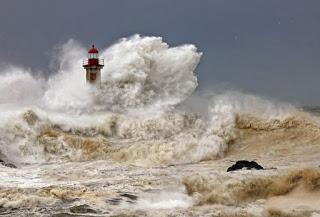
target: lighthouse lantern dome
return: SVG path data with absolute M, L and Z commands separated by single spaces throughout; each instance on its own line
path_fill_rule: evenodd
M 98 48 L 97 50 L 93 44 L 90 50 L 89 48 L 88 54 L 89 52 L 89 58 L 92 59 L 97 59 L 98 57 Z

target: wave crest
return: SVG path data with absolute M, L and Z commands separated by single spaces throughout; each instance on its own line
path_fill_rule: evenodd
M 184 177 L 183 182 L 189 195 L 193 195 L 198 194 L 199 204 L 214 204 L 237 205 L 254 201 L 261 199 L 265 199 L 274 196 L 285 195 L 291 192 L 296 188 L 301 187 L 306 191 L 316 191 L 320 189 L 320 169 L 304 169 L 289 172 L 288 174 L 282 175 L 273 175 L 269 176 L 263 175 L 261 178 L 261 175 L 242 179 L 231 179 L 227 177 L 218 179 L 214 178 L 207 178 L 200 176 Z
M 49 87 L 44 96 L 44 103 L 48 108 L 53 109 L 67 111 L 73 110 L 90 111 L 104 110 L 121 112 L 133 109 L 141 109 L 154 111 L 165 109 L 181 102 L 191 95 L 197 86 L 197 78 L 194 73 L 195 69 L 199 62 L 201 55 L 193 45 L 185 45 L 170 48 L 169 45 L 162 41 L 162 37 L 142 37 L 137 34 L 129 38 L 124 38 L 112 46 L 101 52 L 101 57 L 105 59 L 105 66 L 102 71 L 102 82 L 101 89 L 92 88 L 85 84 L 84 70 L 81 66 L 81 58 L 85 57 L 84 48 L 72 40 L 63 46 L 60 53 L 61 59 L 61 65 L 58 74 L 50 79 L 48 83 Z

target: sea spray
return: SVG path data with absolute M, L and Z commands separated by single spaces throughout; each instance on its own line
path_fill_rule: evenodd
M 4 70 L 0 72 L 0 105 L 6 104 L 25 105 L 33 104 L 38 104 L 41 97 L 45 88 L 44 80 L 40 78 L 36 78 L 32 76 L 30 71 L 25 69 L 13 66 L 7 66 Z
M 160 37 L 143 37 L 135 35 L 123 39 L 101 52 L 101 57 L 105 58 L 105 66 L 102 72 L 102 88 L 86 85 L 81 61 L 85 56 L 86 51 L 82 45 L 72 39 L 60 47 L 58 58 L 58 72 L 46 81 L 33 78 L 29 72 L 18 69 L 2 75 L 6 82 L 1 93 L 2 99 L 16 107 L 22 99 L 26 99 L 30 106 L 21 106 L 12 111 L 9 119 L 4 114 L 1 118 L 1 153 L 14 163 L 31 163 L 109 159 L 120 162 L 127 162 L 141 165 L 176 164 L 213 160 L 223 156 L 231 143 L 238 138 L 240 117 L 248 113 L 257 118 L 282 120 L 294 114 L 295 108 L 289 105 L 271 102 L 258 97 L 233 91 L 215 95 L 208 100 L 208 117 L 184 111 L 176 107 L 193 93 L 197 86 L 196 67 L 200 60 L 201 54 L 194 45 L 184 45 L 170 48 Z M 17 85 L 19 91 L 13 97 L 11 101 L 5 97 L 10 94 L 9 86 L 13 84 Z M 25 119 L 26 114 L 34 114 L 29 117 L 38 117 L 33 121 Z M 2 106 L 3 111 L 8 113 L 8 107 Z M 31 88 L 26 90 L 23 81 Z
M 281 212 L 289 207 L 299 208 L 309 206 L 308 210 L 319 210 L 319 169 L 304 170 L 296 169 L 305 164 L 318 168 L 320 128 L 316 118 L 301 111 L 288 104 L 280 103 L 236 91 L 213 92 L 209 98 L 198 93 L 189 100 L 195 104 L 200 104 L 194 113 L 187 109 L 185 101 L 197 87 L 196 67 L 201 55 L 193 45 L 170 47 L 159 37 L 143 37 L 136 35 L 130 38 L 125 38 L 103 51 L 102 55 L 106 60 L 101 89 L 86 85 L 81 59 L 85 58 L 86 50 L 82 44 L 72 40 L 61 46 L 56 73 L 47 80 L 39 79 L 28 70 L 13 67 L 0 73 L 0 159 L 14 164 L 19 168 L 10 168 L 0 164 L 1 185 L 0 198 L 1 212 L 17 216 L 32 215 L 36 212 L 45 215 L 68 215 L 79 208 L 99 214 L 149 216 L 312 216 L 309 211 L 291 215 L 296 211 Z M 240 171 L 226 174 L 226 168 L 236 159 L 258 159 L 264 167 L 277 169 L 258 171 Z M 287 167 L 294 167 L 293 173 L 287 173 Z M 282 206 L 274 208 L 273 200 Z M 284 205 L 283 199 L 291 202 Z
M 62 110 L 66 112 L 75 111 L 95 111 L 99 110 L 121 112 L 125 112 L 131 109 L 147 109 L 157 112 L 177 104 L 181 102 L 191 95 L 197 86 L 197 78 L 195 74 L 195 70 L 200 60 L 201 55 L 193 45 L 186 45 L 170 48 L 169 45 L 162 41 L 162 37 L 143 37 L 135 35 L 130 38 L 124 38 L 112 46 L 101 52 L 101 58 L 105 58 L 105 66 L 102 71 L 102 82 L 101 89 L 93 88 L 85 84 L 85 78 L 80 59 L 85 57 L 84 48 L 77 43 L 71 40 L 62 46 L 60 54 L 61 58 L 59 72 L 48 81 L 48 88 L 44 96 L 44 104 L 50 109 Z

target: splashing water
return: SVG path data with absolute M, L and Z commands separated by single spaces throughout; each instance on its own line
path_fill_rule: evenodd
M 283 202 L 275 209 L 273 201 L 295 201 L 292 207 L 307 205 L 315 211 L 319 206 L 317 202 L 319 185 L 319 171 L 315 169 L 283 174 L 282 170 L 251 172 L 238 171 L 233 174 L 223 172 L 230 161 L 243 158 L 264 160 L 263 164 L 296 165 L 306 161 L 303 153 L 308 153 L 308 163 L 313 164 L 319 157 L 320 126 L 315 118 L 290 105 L 231 90 L 220 94 L 211 93 L 210 97 L 193 94 L 198 84 L 195 71 L 202 54 L 192 45 L 170 47 L 159 37 L 143 37 L 136 35 L 129 38 L 124 38 L 100 53 L 105 60 L 105 66 L 102 71 L 102 84 L 100 89 L 86 84 L 85 73 L 81 64 L 87 50 L 78 42 L 71 40 L 61 46 L 58 55 L 58 71 L 46 80 L 25 69 L 11 66 L 0 72 L 0 159 L 18 166 L 16 170 L 1 165 L 1 210 L 8 210 L 17 216 L 42 206 L 44 214 L 52 213 L 64 215 L 63 211 L 71 212 L 70 206 L 85 208 L 98 213 L 102 210 L 111 214 L 142 216 L 162 216 L 166 215 L 193 216 L 244 216 L 312 216 L 309 211 L 294 215 L 283 213 L 276 209 L 289 207 L 287 202 Z M 190 112 L 186 100 L 200 105 L 201 109 Z M 301 193 L 310 199 L 298 204 Z M 140 211 L 148 210 L 148 215 Z M 308 186 L 307 190 L 299 188 Z
M 102 52 L 101 56 L 105 58 L 106 64 L 102 71 L 102 88 L 98 90 L 91 88 L 85 84 L 85 78 L 81 64 L 81 60 L 84 56 L 84 49 L 72 40 L 63 46 L 61 52 L 61 64 L 59 73 L 49 80 L 49 86 L 44 95 L 44 103 L 48 108 L 60 109 L 65 111 L 76 110 L 92 110 L 127 111 L 130 109 L 149 108 L 154 111 L 176 105 L 192 94 L 197 85 L 197 79 L 194 73 L 195 68 L 199 62 L 201 55 L 193 45 L 185 45 L 171 48 L 158 37 L 142 37 L 135 35 L 130 38 L 121 40 L 117 43 Z
M 197 87 L 196 67 L 200 60 L 201 55 L 193 45 L 184 45 L 170 48 L 160 37 L 143 37 L 136 35 L 129 38 L 124 38 L 100 53 L 105 60 L 105 66 L 102 71 L 102 84 L 100 89 L 85 84 L 84 70 L 81 64 L 86 52 L 85 48 L 75 40 L 70 40 L 60 48 L 58 55 L 59 71 L 47 80 L 34 78 L 27 70 L 11 67 L 0 75 L 2 84 L 0 94 L 1 108 L 5 115 L 1 115 L 1 153 L 15 163 L 33 163 L 38 162 L 101 159 L 111 159 L 122 162 L 133 162 L 144 165 L 158 163 L 171 164 L 210 160 L 222 157 L 229 144 L 237 137 L 236 119 L 238 114 L 251 114 L 260 118 L 271 119 L 285 119 L 296 111 L 292 106 L 282 104 L 278 105 L 256 97 L 235 92 L 229 92 L 212 97 L 209 101 L 209 118 L 205 119 L 201 116 L 179 110 L 175 107 L 191 95 Z M 12 93 L 12 86 L 16 87 Z M 25 106 L 16 106 L 21 103 Z

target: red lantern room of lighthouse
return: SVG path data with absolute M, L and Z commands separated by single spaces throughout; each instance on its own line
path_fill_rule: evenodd
M 91 49 L 89 49 L 88 54 L 89 54 L 88 59 L 83 61 L 83 66 L 86 70 L 86 79 L 87 83 L 94 84 L 96 84 L 100 86 L 101 82 L 101 69 L 102 69 L 104 65 L 104 61 L 103 59 L 99 59 L 98 55 L 98 51 L 93 44 Z

